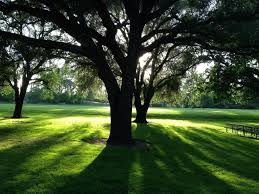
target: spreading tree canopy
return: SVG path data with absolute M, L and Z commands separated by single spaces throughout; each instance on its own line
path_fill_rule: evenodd
M 216 101 L 219 102 L 223 100 L 229 101 L 231 102 L 235 101 L 234 97 L 238 95 L 245 101 L 254 100 L 259 97 L 259 66 L 258 59 L 253 57 L 245 56 L 238 56 L 233 54 L 231 55 L 223 55 L 218 53 L 214 53 L 213 56 L 215 64 L 208 73 L 208 78 L 207 89 L 213 92 Z
M 1 70 L 0 74 L 2 85 L 7 85 L 13 89 L 15 102 L 15 108 L 13 114 L 13 118 L 22 118 L 22 110 L 24 101 L 29 84 L 39 82 L 45 83 L 45 80 L 40 78 L 40 74 L 45 71 L 49 70 L 50 64 L 46 64 L 51 60 L 62 53 L 58 53 L 51 49 L 47 50 L 43 48 L 34 48 L 19 41 L 13 40 L 6 40 L 2 39 L 0 46 L 0 55 L 1 59 L 0 64 Z M 21 35 L 26 34 L 30 34 L 32 37 L 40 39 L 45 37 L 55 29 L 46 27 L 46 24 L 42 21 L 40 26 L 37 20 L 28 18 L 28 16 L 20 14 L 12 14 L 8 18 L 3 18 L 2 26 L 4 26 L 8 29 Z
M 41 47 L 49 49 L 58 49 L 78 54 L 88 58 L 92 63 L 97 72 L 99 78 L 103 81 L 107 91 L 111 112 L 111 129 L 108 144 L 132 144 L 131 125 L 132 103 L 134 88 L 134 81 L 139 57 L 146 53 L 151 52 L 162 45 L 198 47 L 204 49 L 211 49 L 223 52 L 233 52 L 243 55 L 247 54 L 251 55 L 258 52 L 258 26 L 259 10 L 258 1 L 254 0 L 245 1 L 241 0 L 118 0 L 114 1 L 100 0 L 85 1 L 81 0 L 59 0 L 55 1 L 47 0 L 0 0 L 0 12 L 5 15 L 4 20 L 8 20 L 9 16 L 15 13 L 22 13 L 45 22 L 56 27 L 58 32 L 66 33 L 64 40 L 58 41 L 52 39 L 55 35 L 40 39 L 27 35 L 18 34 L 1 26 L 0 36 L 5 39 L 14 39 L 35 47 Z M 115 65 L 119 67 L 121 75 L 119 82 L 110 61 L 110 56 L 115 61 Z M 251 30 L 247 31 L 247 25 Z M 153 24 L 151 29 L 149 24 Z

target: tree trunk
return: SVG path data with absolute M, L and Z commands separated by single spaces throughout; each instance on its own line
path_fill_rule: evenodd
M 136 119 L 133 121 L 136 123 L 140 123 L 144 124 L 148 123 L 147 118 L 147 112 L 149 108 L 151 101 L 154 95 L 154 91 L 153 87 L 150 86 L 146 92 L 143 97 L 144 97 L 144 102 L 142 105 L 141 98 L 141 90 L 139 89 L 134 91 L 134 95 L 136 112 Z
M 148 123 L 147 118 L 147 113 L 149 106 L 143 105 L 139 106 L 136 106 L 136 119 L 133 121 L 136 123 L 140 123 L 144 124 Z
M 15 88 L 15 110 L 14 110 L 12 118 L 22 118 L 22 111 L 25 97 L 29 81 L 28 83 L 28 80 L 25 84 L 24 82 L 21 88 L 21 89 L 20 93 L 18 88 L 19 87 Z
M 22 116 L 23 101 L 20 97 L 16 98 L 15 99 L 15 109 L 13 115 L 12 119 L 13 118 L 21 118 Z
M 106 142 L 110 145 L 132 145 L 134 142 L 132 138 L 131 124 L 132 112 L 132 106 L 133 92 L 134 84 L 133 79 L 126 80 L 129 78 L 125 78 L 127 79 L 122 81 L 121 91 L 116 93 L 110 94 L 108 94 L 109 98 L 110 105 L 111 123 L 110 135 L 108 141 Z
M 147 120 L 147 113 L 149 106 L 149 104 L 144 104 L 143 106 L 141 102 L 141 98 L 140 93 L 141 91 L 138 87 L 138 91 L 137 88 L 134 92 L 134 100 L 135 100 L 134 102 L 136 110 L 136 119 L 133 121 L 136 123 L 141 123 L 145 124 L 148 123 Z
M 120 97 L 117 102 L 110 103 L 111 123 L 110 135 L 107 143 L 111 145 L 129 145 L 133 143 L 131 131 L 131 122 L 132 108 L 131 103 L 127 103 L 128 99 L 123 99 L 123 97 Z

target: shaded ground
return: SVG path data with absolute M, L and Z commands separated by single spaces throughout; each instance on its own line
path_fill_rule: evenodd
M 259 111 L 250 110 L 184 109 L 151 109 L 148 125 L 134 125 L 134 138 L 144 139 L 153 144 L 150 150 L 121 147 L 107 147 L 101 144 L 94 145 L 85 143 L 82 139 L 108 138 L 109 114 L 107 107 L 60 106 L 26 105 L 24 115 L 30 118 L 14 120 L 3 117 L 10 116 L 12 106 L 0 104 L 0 193 L 149 193 L 259 193 L 259 141 L 225 133 L 223 125 L 228 122 L 259 124 Z

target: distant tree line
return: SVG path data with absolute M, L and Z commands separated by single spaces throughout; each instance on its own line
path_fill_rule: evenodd
M 254 60 L 252 65 L 254 68 L 250 70 L 251 64 L 242 62 L 239 66 L 233 64 L 229 66 L 223 65 L 225 64 L 216 63 L 205 71 L 205 73 L 197 73 L 195 68 L 190 69 L 185 75 L 175 76 L 174 87 L 167 86 L 155 93 L 150 103 L 150 106 L 157 107 L 163 107 L 196 108 L 239 108 L 252 109 L 259 108 L 259 97 L 257 88 L 258 86 L 257 77 L 251 76 L 251 71 L 256 73 L 259 71 Z M 40 76 L 47 81 L 43 85 L 40 83 L 34 83 L 30 85 L 25 99 L 25 103 L 39 103 L 62 104 L 91 104 L 91 102 L 107 103 L 107 97 L 104 89 L 102 83 L 97 80 L 85 80 L 85 84 L 82 84 L 82 76 L 86 77 L 80 68 L 71 69 L 67 64 L 61 67 L 54 67 L 51 72 L 46 72 Z M 0 102 L 12 103 L 15 99 L 15 94 L 11 87 L 7 86 L 0 89 Z M 229 74 L 234 75 L 234 70 L 236 77 L 235 76 L 228 77 Z M 247 84 L 246 86 L 240 84 L 242 83 Z M 233 82 L 237 79 L 238 83 Z M 145 82 L 149 81 L 148 78 Z
M 51 71 L 46 72 L 42 73 L 40 77 L 44 84 L 38 82 L 32 83 L 29 85 L 25 99 L 25 103 L 37 103 L 70 104 L 81 104 L 90 103 L 91 101 L 103 103 L 106 102 L 107 97 L 105 92 L 102 88 L 102 84 L 97 80 L 85 80 L 83 86 L 85 86 L 88 84 L 89 87 L 83 88 L 81 87 L 82 81 L 81 77 L 84 72 L 80 71 L 76 68 L 72 69 L 67 65 L 60 67 L 52 67 Z M 14 92 L 10 86 L 6 86 L 0 89 L 0 102 L 7 102 L 11 103 L 15 101 L 15 96 Z
M 182 79 L 178 91 L 170 92 L 166 91 L 158 93 L 154 98 L 153 105 L 160 106 L 166 105 L 168 106 L 188 108 L 222 108 L 245 109 L 259 109 L 259 94 L 258 89 L 259 85 L 258 72 L 258 64 L 256 60 L 252 60 L 253 63 L 243 61 L 244 57 L 241 64 L 230 64 L 228 65 L 220 63 L 215 63 L 211 68 L 207 69 L 205 73 L 199 74 L 195 71 L 189 71 L 187 76 Z

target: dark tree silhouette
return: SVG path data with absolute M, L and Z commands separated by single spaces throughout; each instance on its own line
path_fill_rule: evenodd
M 25 98 L 29 84 L 32 83 L 41 82 L 46 83 L 46 80 L 41 79 L 39 74 L 43 72 L 48 70 L 45 64 L 49 60 L 54 57 L 53 53 L 46 51 L 43 49 L 37 49 L 18 43 L 14 41 L 9 41 L 8 45 L 1 44 L 1 48 L 0 55 L 1 56 L 0 67 L 6 66 L 5 70 L 4 72 L 0 72 L 0 76 L 2 80 L 3 85 L 8 85 L 13 89 L 15 96 L 15 107 L 12 118 L 22 118 L 22 110 Z
M 28 87 L 30 83 L 41 82 L 46 83 L 46 80 L 41 79 L 40 76 L 41 73 L 49 69 L 47 63 L 56 56 L 57 52 L 51 50 L 47 50 L 42 48 L 34 48 L 21 42 L 13 40 L 1 40 L 0 51 L 0 58 L 1 56 L 0 66 L 4 71 L 0 71 L 0 77 L 2 81 L 3 85 L 7 85 L 11 87 L 14 91 L 15 107 L 12 118 L 22 118 L 22 110 L 24 102 Z M 37 20 L 28 18 L 28 16 L 20 14 L 14 14 L 7 20 L 3 23 L 7 28 L 10 27 L 14 31 L 21 35 L 26 34 L 24 33 L 31 34 L 35 38 L 43 38 L 55 29 L 46 26 L 46 23 L 42 22 L 39 26 Z M 57 54 L 60 55 L 61 53 Z
M 0 3 L 0 11 L 7 16 L 16 12 L 21 12 L 29 15 L 49 22 L 65 33 L 69 36 L 70 44 L 66 41 L 54 41 L 50 38 L 42 39 L 36 39 L 29 36 L 24 36 L 1 29 L 0 36 L 7 39 L 15 39 L 36 47 L 43 47 L 49 49 L 59 49 L 72 52 L 86 57 L 91 60 L 98 73 L 99 78 L 103 81 L 107 91 L 110 105 L 111 119 L 111 129 L 108 144 L 133 144 L 131 129 L 132 101 L 134 89 L 134 79 L 136 72 L 139 57 L 145 53 L 150 52 L 164 44 L 198 46 L 208 49 L 212 49 L 220 51 L 229 51 L 242 54 L 254 52 L 258 50 L 258 45 L 241 42 L 241 38 L 237 35 L 240 29 L 228 28 L 234 24 L 238 24 L 257 19 L 258 15 L 258 4 L 254 1 L 235 1 L 235 4 L 229 4 L 229 1 L 223 0 L 196 0 L 192 1 L 182 0 L 119 0 L 115 1 L 101 0 L 82 1 L 82 0 L 67 1 L 61 0 L 56 1 L 44 0 L 37 0 L 15 1 L 2 0 Z M 116 80 L 113 70 L 109 64 L 107 58 L 110 53 L 120 69 L 122 77 L 120 81 Z M 150 23 L 154 24 L 153 28 L 147 27 Z

